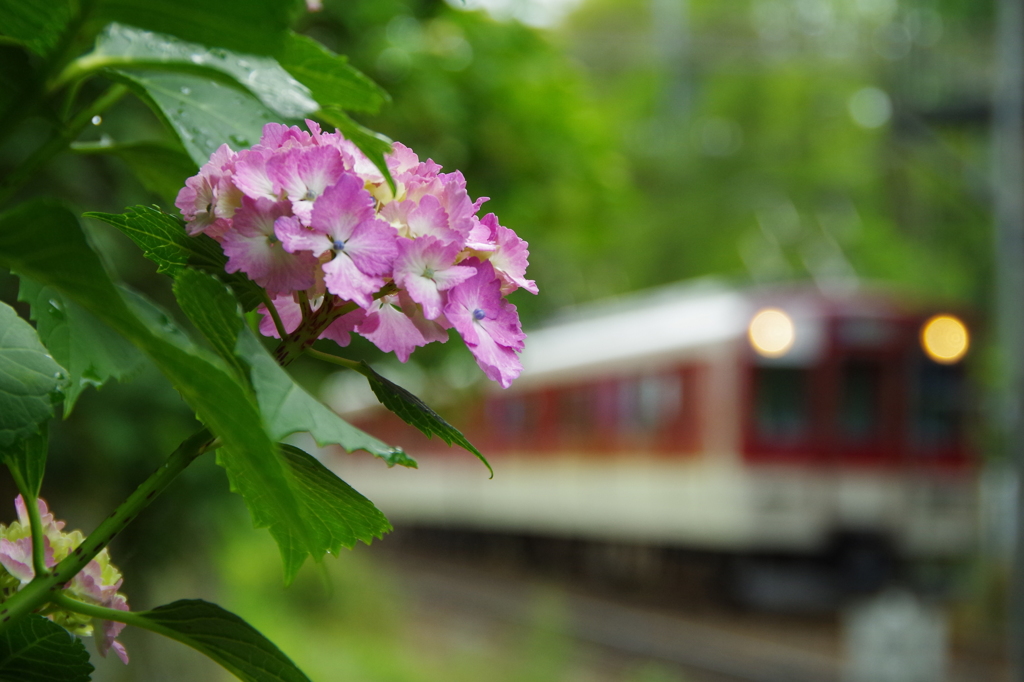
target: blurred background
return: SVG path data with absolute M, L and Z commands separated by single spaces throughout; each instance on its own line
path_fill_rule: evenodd
M 1009 361 L 998 350 L 992 95 L 998 73 L 996 3 L 973 0 L 329 0 L 300 27 L 383 85 L 394 102 L 362 123 L 467 176 L 469 192 L 530 243 L 530 271 L 542 294 L 513 294 L 528 333 L 525 375 L 507 395 L 489 388 L 459 340 L 421 350 L 404 366 L 358 341 L 351 348 L 465 430 L 495 465 L 494 481 L 471 454 L 442 449 L 377 412 L 356 378 L 310 363 L 295 363 L 294 372 L 333 407 L 421 460 L 419 471 L 392 471 L 376 460 L 322 451 L 322 458 L 391 517 L 397 530 L 384 540 L 306 568 L 292 587 L 282 588 L 280 562 L 267 532 L 257 532 L 212 457 L 199 460 L 111 547 L 133 609 L 187 597 L 214 599 L 260 628 L 316 680 L 556 682 L 1003 680 L 1015 489 L 1000 412 Z M 88 392 L 52 433 L 52 455 L 43 494 L 69 526 L 90 530 L 196 426 L 187 408 L 153 368 L 145 366 L 131 382 Z M 173 161 L 136 179 L 129 159 L 68 155 L 48 170 L 45 186 L 83 210 L 116 211 L 141 202 L 169 207 L 190 169 Z M 99 681 L 223 680 L 228 675 L 192 651 L 129 629 L 122 635 L 134 662 L 96 661 Z M 97 223 L 88 226 L 118 275 L 173 311 L 169 285 L 123 236 Z M 161 126 L 141 104 L 124 99 L 82 140 L 161 141 Z M 922 329 L 937 314 L 953 315 L 953 350 L 929 348 Z M 780 313 L 763 340 L 749 323 L 766 308 Z M 4 273 L 0 295 L 13 303 L 18 282 Z M 11 144 L 34 147 L 30 134 Z

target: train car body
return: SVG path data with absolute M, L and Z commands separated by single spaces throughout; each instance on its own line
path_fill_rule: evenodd
M 458 424 L 494 465 L 493 480 L 476 459 L 462 451 L 412 446 L 420 470 L 388 470 L 369 458 L 334 457 L 330 465 L 397 523 L 735 553 L 817 553 L 845 535 L 878 537 L 902 557 L 954 557 L 972 550 L 976 535 L 976 474 L 964 429 L 969 399 L 961 360 L 922 347 L 922 327 L 931 312 L 905 308 L 886 295 L 857 294 L 830 296 L 806 287 L 746 290 L 705 282 L 642 293 L 605 304 L 588 306 L 528 335 L 523 374 L 509 390 L 487 391 Z M 388 440 L 398 431 L 388 415 L 361 418 L 360 425 Z

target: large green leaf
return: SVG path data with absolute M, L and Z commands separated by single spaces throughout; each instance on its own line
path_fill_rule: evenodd
M 310 395 L 276 362 L 257 339 L 244 326 L 235 300 L 225 286 L 209 275 L 184 268 L 176 274 L 174 291 L 181 308 L 224 360 L 244 374 L 251 373 L 251 379 L 267 430 L 273 440 L 279 440 L 297 432 L 310 432 L 319 445 L 338 444 L 350 452 L 360 449 L 382 458 L 391 466 L 398 464 L 415 467 L 416 463 L 399 448 L 393 448 L 348 423 Z
M 99 0 L 95 11 L 102 24 L 114 21 L 177 37 L 186 41 L 244 52 L 272 54 L 282 46 L 287 30 L 302 10 L 302 0 Z
M 51 287 L 42 286 L 26 277 L 22 277 L 18 299 L 30 304 L 31 317 L 36 323 L 40 338 L 56 361 L 68 371 L 70 381 L 64 390 L 65 400 L 64 415 L 68 415 L 82 392 L 89 386 L 101 387 L 108 379 L 125 380 L 141 368 L 143 359 L 136 348 L 90 313 Z
M 293 662 L 270 641 L 241 618 L 217 605 L 200 600 L 180 600 L 149 611 L 133 614 L 133 620 L 142 620 L 141 626 L 190 646 L 212 659 L 245 682 L 310 682 L 309 678 L 298 669 Z
M 127 85 L 154 109 L 176 133 L 186 150 L 198 166 L 206 163 L 217 148 L 226 143 L 236 150 L 250 146 L 260 139 L 265 123 L 280 121 L 281 116 L 270 110 L 249 93 L 237 87 L 192 74 L 154 70 L 128 70 L 110 70 L 110 74 Z
M 145 188 L 156 195 L 168 205 L 173 205 L 179 191 L 184 185 L 187 178 L 197 173 L 199 167 L 180 146 L 153 142 L 142 142 L 127 144 L 93 144 L 77 143 L 72 145 L 72 151 L 83 154 L 99 154 L 117 157 L 127 165 Z
M 287 576 L 293 576 L 308 554 L 316 554 L 315 543 L 297 509 L 299 505 L 289 484 L 291 477 L 264 428 L 255 400 L 245 386 L 232 376 L 223 364 L 194 349 L 183 348 L 160 326 L 151 326 L 139 318 L 112 283 L 94 252 L 89 247 L 74 215 L 54 201 L 34 199 L 0 216 L 0 263 L 55 289 L 81 305 L 141 349 L 160 369 L 207 426 L 221 439 L 223 446 L 218 456 L 236 475 L 244 478 L 247 486 L 242 491 L 258 525 L 268 527 L 281 549 Z
M 53 358 L 42 344 L 36 331 L 30 324 L 19 317 L 13 308 L 0 301 L 0 448 L 5 448 L 40 431 L 40 424 L 53 416 L 53 404 L 59 400 L 58 392 L 66 382 L 66 372 Z
M 38 497 L 43 479 L 48 451 L 48 430 L 45 426 L 39 433 L 17 442 L 8 447 L 0 447 L 0 458 L 9 467 L 20 491 L 33 497 Z
M 242 273 L 225 274 L 224 269 L 227 259 L 219 245 L 212 239 L 204 235 L 189 238 L 181 220 L 165 213 L 154 207 L 137 206 L 128 209 L 125 214 L 86 213 L 86 217 L 102 220 L 122 231 L 142 249 L 145 256 L 158 265 L 158 272 L 173 275 L 186 266 L 191 266 L 217 275 L 230 286 L 246 311 L 252 310 L 263 301 L 261 289 Z
M 367 377 L 371 388 L 381 403 L 388 409 L 429 437 L 436 435 L 449 445 L 458 445 L 477 456 L 487 467 L 493 477 L 493 470 L 486 459 L 479 450 L 468 441 L 463 434 L 434 411 L 415 395 L 377 373 L 363 361 L 357 371 Z
M 280 448 L 286 462 L 292 470 L 298 485 L 296 492 L 303 505 L 303 513 L 313 532 L 317 534 L 319 544 L 333 554 L 337 554 L 341 547 L 352 548 L 358 540 L 368 544 L 375 538 L 382 538 L 383 534 L 391 531 L 392 527 L 386 518 L 374 505 L 313 457 L 300 449 L 283 443 Z
M 237 352 L 251 368 L 252 381 L 267 428 L 273 438 L 278 440 L 297 432 L 309 432 L 320 446 L 337 443 L 350 452 L 361 449 L 381 458 L 390 466 L 398 465 L 415 468 L 417 463 L 400 448 L 390 446 L 350 424 L 310 395 L 277 363 L 251 333 L 246 330 L 238 338 Z
M 179 305 L 194 325 L 207 339 L 221 358 L 233 367 L 240 378 L 248 378 L 248 367 L 240 361 L 234 351 L 243 322 L 237 302 L 226 286 L 212 276 L 185 267 L 176 274 L 173 289 Z
M 79 68 L 92 70 L 105 67 L 122 68 L 159 68 L 194 72 L 203 77 L 229 77 L 255 95 L 264 105 L 284 118 L 301 118 L 315 112 L 318 107 L 307 86 L 297 80 L 272 57 L 241 53 L 220 49 L 211 49 L 201 44 L 185 42 L 174 37 L 114 23 L 107 27 L 97 40 L 95 50 L 79 60 Z M 290 33 L 286 46 L 294 41 Z M 363 77 L 371 89 L 373 84 Z
M 0 0 L 0 34 L 18 40 L 38 55 L 46 56 L 57 44 L 72 15 L 71 0 L 48 0 L 41 2 L 35 2 L 23 0 Z
M 375 113 L 389 100 L 388 94 L 367 77 L 349 64 L 346 57 L 334 53 L 312 38 L 290 32 L 281 50 L 276 53 L 277 60 L 283 68 L 309 89 L 320 107 L 338 107 L 342 109 Z
M 89 660 L 89 654 L 80 640 L 70 635 L 65 629 L 40 615 L 30 614 L 17 622 L 0 634 L 0 682 L 88 682 L 94 669 Z

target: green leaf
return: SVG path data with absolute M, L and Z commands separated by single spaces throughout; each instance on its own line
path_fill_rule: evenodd
M 280 440 L 295 432 L 309 432 L 320 446 L 328 444 L 339 444 L 349 452 L 360 449 L 383 459 L 390 466 L 399 465 L 415 468 L 417 463 L 399 448 L 391 447 L 347 422 L 306 392 L 270 355 L 253 335 L 246 330 L 238 338 L 237 353 L 251 368 L 252 381 L 267 429 L 273 439 Z
M 42 286 L 26 277 L 22 277 L 18 296 L 19 300 L 30 304 L 31 318 L 36 322 L 39 336 L 55 360 L 68 371 L 70 381 L 64 390 L 65 401 L 64 416 L 70 414 L 80 394 L 89 386 L 100 387 L 111 378 L 121 381 L 128 379 L 141 368 L 143 359 L 137 349 L 90 313 L 51 287 Z
M 300 449 L 286 444 L 280 444 L 282 455 L 294 474 L 298 485 L 296 492 L 303 505 L 303 513 L 318 538 L 318 544 L 335 556 L 341 547 L 352 548 L 358 540 L 368 544 L 375 538 L 379 539 L 393 528 L 386 518 L 375 506 L 316 459 Z
M 17 621 L 0 635 L 0 682 L 89 682 L 94 669 L 89 660 L 89 655 L 81 641 L 68 633 L 65 629 L 40 615 L 31 614 Z
M 245 479 L 245 500 L 259 526 L 267 526 L 280 546 L 287 576 L 292 576 L 307 556 L 317 551 L 312 537 L 297 509 L 299 505 L 289 484 L 290 472 L 283 466 L 274 444 L 269 440 L 252 394 L 218 361 L 195 349 L 185 348 L 164 328 L 171 324 L 167 320 L 152 326 L 139 318 L 112 283 L 99 260 L 88 245 L 74 215 L 54 201 L 36 199 L 0 215 L 0 263 L 57 290 L 86 309 L 142 350 L 159 368 L 208 427 L 224 443 L 217 459 L 227 463 L 232 473 Z M 9 416 L 0 410 L 1 420 Z
M 149 611 L 134 614 L 133 620 L 142 619 L 140 626 L 181 642 L 207 656 L 245 682 L 310 682 L 309 678 L 298 669 L 293 662 L 270 641 L 241 618 L 217 605 L 200 600 L 180 600 Z
M 478 449 L 469 442 L 461 432 L 445 420 L 416 396 L 377 373 L 363 361 L 359 370 L 367 378 L 371 388 L 381 403 L 388 409 L 429 437 L 436 435 L 449 445 L 456 444 L 477 456 L 485 464 L 493 477 L 493 470 L 486 459 Z
M 0 457 L 11 470 L 20 491 L 29 494 L 34 497 L 38 497 L 45 471 L 45 465 L 48 452 L 48 429 L 44 427 L 39 433 L 18 442 L 8 447 L 0 447 Z
M 141 98 L 172 128 L 195 163 L 200 166 L 206 163 L 213 152 L 224 143 L 236 150 L 250 146 L 260 139 L 265 123 L 279 122 L 281 117 L 244 90 L 197 75 L 153 70 L 110 70 L 109 75 L 127 85 Z
M 205 235 L 189 237 L 181 220 L 154 207 L 137 206 L 129 209 L 124 214 L 86 213 L 85 216 L 103 221 L 119 229 L 135 242 L 143 251 L 144 255 L 158 265 L 158 272 L 173 275 L 183 268 L 191 266 L 216 275 L 230 286 L 246 311 L 252 310 L 263 301 L 260 287 L 241 273 L 225 274 L 224 269 L 227 259 L 218 243 Z
M 286 31 L 302 10 L 302 0 L 101 0 L 96 10 L 100 22 L 104 24 L 113 21 L 175 36 L 183 40 L 237 51 L 272 54 L 281 47 L 286 37 Z
M 309 89 L 321 108 L 330 107 L 372 113 L 378 112 L 382 104 L 389 101 L 388 94 L 366 76 L 349 64 L 347 58 L 336 54 L 312 38 L 289 32 L 282 48 L 276 54 L 277 60 L 283 68 Z
M 16 39 L 40 56 L 46 56 L 57 44 L 72 15 L 70 0 L 47 0 L 43 2 L 35 2 L 23 0 L 0 0 L 0 34 Z
M 159 68 L 191 72 L 203 77 L 228 78 L 249 91 L 267 107 L 284 118 L 302 118 L 315 112 L 318 107 L 307 86 L 297 80 L 272 57 L 241 53 L 220 49 L 211 49 L 201 44 L 185 42 L 174 37 L 114 23 L 107 27 L 98 39 L 95 50 L 82 58 L 78 65 L 79 69 L 96 69 L 104 67 L 125 68 Z
M 239 377 L 244 378 L 248 377 L 248 368 L 239 360 L 234 351 L 240 331 L 244 323 L 240 313 L 237 301 L 226 286 L 210 275 L 192 269 L 184 268 L 176 274 L 173 289 L 176 299 L 188 318 L 207 339 L 221 357 L 235 370 Z
M 128 166 L 146 189 L 156 195 L 168 205 L 173 205 L 179 191 L 184 185 L 187 178 L 196 174 L 199 167 L 180 146 L 151 142 L 142 142 L 130 144 L 117 145 L 111 144 L 72 144 L 72 151 L 83 154 L 98 154 L 116 156 Z
M 35 329 L 27 322 L 19 317 L 13 308 L 0 301 L 0 448 L 5 448 L 40 431 L 40 424 L 53 416 L 53 404 L 59 400 L 58 392 L 66 381 L 66 372 L 51 356 L 41 342 Z
M 345 137 L 353 142 L 377 167 L 382 172 L 393 192 L 396 191 L 393 178 L 383 156 L 392 152 L 392 141 L 386 137 L 360 125 L 339 109 L 325 108 L 317 112 L 316 117 L 322 121 L 337 128 Z

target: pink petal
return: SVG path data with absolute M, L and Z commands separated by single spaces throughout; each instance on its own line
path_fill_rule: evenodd
M 375 201 L 369 192 L 365 190 L 363 181 L 355 175 L 346 173 L 332 186 L 327 188 L 315 202 L 311 217 L 311 227 L 330 236 L 332 240 L 347 240 L 357 225 L 375 216 Z
M 278 295 L 271 300 L 278 312 L 285 330 L 289 334 L 295 331 L 301 323 L 302 315 L 301 308 L 292 295 Z M 265 305 L 260 305 L 255 311 L 262 316 L 259 325 L 260 333 L 265 336 L 276 338 L 280 338 L 272 317 Z
M 267 167 L 268 158 L 272 156 L 272 152 L 256 150 L 243 150 L 237 157 L 233 179 L 234 184 L 252 199 L 262 198 L 276 201 L 281 190 L 273 181 L 268 174 Z
M 363 273 L 346 253 L 341 252 L 332 260 L 322 266 L 328 291 L 345 299 L 356 303 L 363 308 L 368 308 L 373 301 L 372 297 L 384 284 L 383 278 L 371 276 Z
M 324 330 L 320 338 L 330 339 L 336 342 L 340 346 L 344 347 L 350 344 L 351 338 L 351 332 L 361 323 L 366 319 L 366 312 L 361 309 L 357 309 L 344 315 L 336 320 Z
M 361 335 L 368 339 L 384 352 L 394 352 L 401 362 L 406 362 L 413 350 L 417 347 L 426 345 L 428 342 L 410 319 L 400 310 L 391 305 L 398 302 L 395 296 L 388 296 L 374 303 L 374 307 L 365 320 L 356 330 Z
M 281 241 L 284 249 L 290 253 L 295 253 L 301 251 L 310 251 L 314 257 L 318 257 L 332 248 L 332 241 L 328 235 L 303 226 L 297 218 L 286 216 L 277 219 L 274 226 L 274 232 Z

